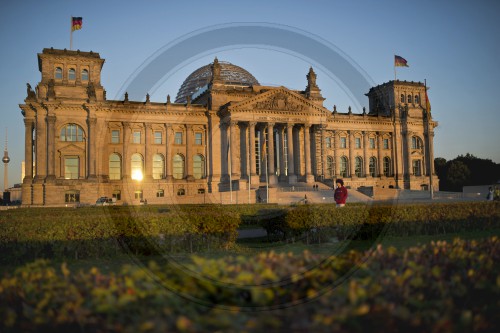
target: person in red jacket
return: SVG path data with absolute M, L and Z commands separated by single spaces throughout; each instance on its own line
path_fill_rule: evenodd
M 334 196 L 335 201 L 337 205 L 337 207 L 344 207 L 348 196 L 348 194 L 347 190 L 344 186 L 343 180 L 341 179 L 337 179 L 336 182 L 337 188 L 335 189 Z

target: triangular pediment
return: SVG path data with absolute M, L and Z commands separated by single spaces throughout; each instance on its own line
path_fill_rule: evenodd
M 84 148 L 72 143 L 58 149 L 59 152 L 65 154 L 74 154 L 76 155 L 81 153 L 84 152 L 85 149 Z
M 320 111 L 321 109 L 299 94 L 284 87 L 280 87 L 271 89 L 258 95 L 231 105 L 230 107 L 230 111 L 256 110 L 269 111 L 304 112 L 311 110 Z

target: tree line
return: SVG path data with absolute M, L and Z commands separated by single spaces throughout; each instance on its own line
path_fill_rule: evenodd
M 439 178 L 439 189 L 442 191 L 462 191 L 463 186 L 486 185 L 493 185 L 500 181 L 500 164 L 496 163 L 489 159 L 485 159 L 479 158 L 469 153 L 464 155 L 460 155 L 454 159 L 448 161 L 444 158 L 440 157 L 435 158 L 434 161 L 435 172 Z

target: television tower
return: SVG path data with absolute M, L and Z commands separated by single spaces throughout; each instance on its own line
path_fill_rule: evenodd
M 8 155 L 7 144 L 8 143 L 7 138 L 7 127 L 6 129 L 6 133 L 5 144 L 4 155 L 2 159 L 2 161 L 4 164 L 4 191 L 6 191 L 8 187 L 8 164 L 10 161 L 10 159 Z

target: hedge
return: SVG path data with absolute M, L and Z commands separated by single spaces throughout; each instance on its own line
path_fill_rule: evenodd
M 333 205 L 303 205 L 292 208 L 279 220 L 274 223 L 267 222 L 262 225 L 268 232 L 283 235 L 283 239 L 292 239 L 300 235 L 305 235 L 307 241 L 319 241 L 336 235 L 340 240 L 349 239 L 373 239 L 383 234 L 395 236 L 422 235 L 431 235 L 491 229 L 500 227 L 500 203 L 486 202 L 462 202 L 458 203 L 410 204 L 392 206 L 382 205 L 346 206 L 342 208 L 337 208 Z

